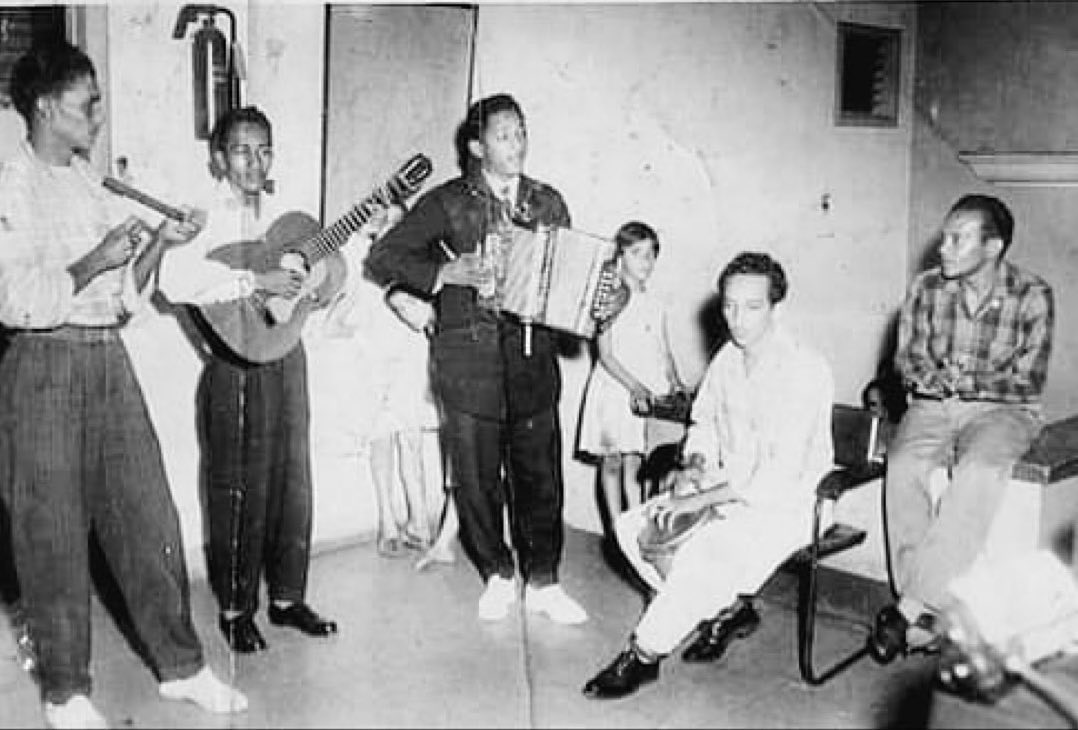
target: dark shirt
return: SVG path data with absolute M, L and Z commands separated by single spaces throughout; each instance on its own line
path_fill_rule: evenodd
M 433 383 L 444 406 L 483 417 L 518 419 L 533 415 L 556 404 L 560 388 L 555 334 L 545 327 L 533 326 L 531 356 L 524 356 L 523 326 L 512 318 L 478 304 L 475 288 L 446 284 L 437 293 L 433 292 L 439 269 L 453 256 L 477 251 L 497 215 L 497 200 L 479 171 L 448 181 L 426 193 L 395 227 L 371 247 L 366 262 L 367 272 L 381 284 L 395 283 L 433 297 L 437 323 L 432 339 Z M 522 175 L 515 207 L 516 222 L 523 225 L 570 226 L 569 212 L 560 194 L 554 188 Z

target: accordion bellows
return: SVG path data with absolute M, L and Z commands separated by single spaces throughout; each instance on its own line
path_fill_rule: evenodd
M 616 245 L 613 241 L 572 229 L 540 227 L 533 231 L 514 225 L 511 244 L 506 255 L 506 268 L 500 308 L 515 315 L 525 322 L 539 324 L 586 338 L 594 337 L 597 325 L 592 313 L 597 298 L 603 267 L 615 257 Z

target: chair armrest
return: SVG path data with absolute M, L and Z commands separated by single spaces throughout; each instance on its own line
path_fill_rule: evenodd
M 882 463 L 866 462 L 853 466 L 836 468 L 827 473 L 820 481 L 816 490 L 817 498 L 822 499 L 837 500 L 846 492 L 883 476 L 885 470 Z

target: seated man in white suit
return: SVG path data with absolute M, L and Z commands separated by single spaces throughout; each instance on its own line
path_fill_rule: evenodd
M 717 660 L 732 638 L 749 635 L 760 622 L 753 605 L 738 598 L 756 592 L 792 553 L 808 542 L 816 484 L 833 464 L 830 420 L 834 389 L 830 367 L 821 355 L 795 340 L 778 322 L 778 314 L 788 286 L 782 266 L 764 253 L 741 253 L 728 264 L 718 279 L 722 313 L 731 337 L 709 364 L 693 407 L 691 424 L 683 451 L 683 467 L 675 474 L 673 491 L 623 514 L 616 525 L 619 543 L 636 570 L 656 591 L 620 656 L 585 685 L 584 694 L 596 698 L 625 697 L 658 676 L 660 660 L 695 632 L 698 637 L 685 653 L 687 661 Z M 719 517 L 706 522 L 675 550 L 664 576 L 640 554 L 639 535 L 654 524 L 691 513 L 712 504 Z

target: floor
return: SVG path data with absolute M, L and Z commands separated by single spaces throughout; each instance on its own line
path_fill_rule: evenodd
M 101 603 L 94 601 L 94 701 L 115 727 L 825 727 L 841 728 L 1027 726 L 1053 724 L 1053 715 L 1008 714 L 997 708 L 983 708 L 932 692 L 933 663 L 928 658 L 908 659 L 883 668 L 866 659 L 819 689 L 800 681 L 796 666 L 794 598 L 797 585 L 792 572 L 779 572 L 763 591 L 761 629 L 749 639 L 734 644 L 726 657 L 712 665 L 688 665 L 675 656 L 663 663 L 660 679 L 630 698 L 603 702 L 586 699 L 579 691 L 584 682 L 618 652 L 642 609 L 641 597 L 608 566 L 597 535 L 568 530 L 562 584 L 585 605 L 592 619 L 581 627 L 559 627 L 542 618 L 515 613 L 502 623 L 482 624 L 474 614 L 481 583 L 466 560 L 416 573 L 410 559 L 382 559 L 370 541 L 321 553 L 312 560 L 309 602 L 341 624 L 338 636 L 311 640 L 258 619 L 270 646 L 268 652 L 231 659 L 216 628 L 214 603 L 204 582 L 193 584 L 193 611 L 211 665 L 249 694 L 251 709 L 244 714 L 224 718 L 203 713 L 192 706 L 158 699 L 153 677 L 128 644 Z M 9 623 L 0 617 L 0 727 L 43 727 L 36 686 L 18 664 Z M 829 612 L 861 615 L 887 596 L 880 585 L 853 581 L 833 572 L 824 587 Z M 862 630 L 834 618 L 823 620 L 816 643 L 824 657 L 859 645 Z

